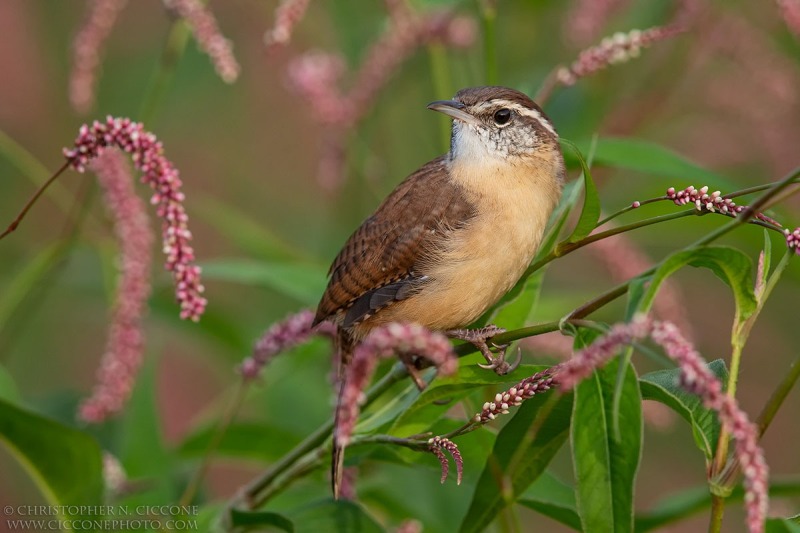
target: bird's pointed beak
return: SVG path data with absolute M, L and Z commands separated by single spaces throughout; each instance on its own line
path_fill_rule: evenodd
M 453 100 L 442 100 L 430 103 L 427 107 L 428 109 L 440 112 L 453 118 L 469 124 L 477 125 L 481 124 L 478 119 L 464 110 L 465 105 L 460 102 Z

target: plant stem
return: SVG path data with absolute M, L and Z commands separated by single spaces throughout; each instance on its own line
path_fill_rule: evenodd
M 711 499 L 712 504 L 711 509 L 711 515 L 708 529 L 709 533 L 720 533 L 721 529 L 724 512 L 724 505 L 725 503 L 724 498 L 712 494 Z
M 4 131 L 0 130 L 0 153 L 4 154 L 6 159 L 21 173 L 37 186 L 44 184 L 50 175 L 49 169 L 38 160 L 26 149 Z M 50 186 L 49 195 L 62 212 L 69 213 L 74 200 L 70 191 L 59 182 Z
M 231 400 L 223 415 L 217 424 L 211 439 L 207 447 L 200 466 L 191 480 L 185 489 L 179 501 L 179 506 L 186 506 L 191 503 L 205 476 L 212 460 L 212 456 L 218 448 L 223 438 L 225 433 L 235 418 L 241 406 L 247 387 L 245 381 L 239 381 L 236 386 Z
M 596 227 L 600 227 L 621 215 L 645 205 L 662 201 L 668 199 L 665 195 L 661 197 L 653 198 L 641 201 L 637 207 L 633 207 L 633 204 L 627 206 L 601 220 L 597 222 Z
M 21 211 L 4 232 L 0 235 L 0 239 L 2 239 L 11 233 L 16 229 L 27 213 L 32 207 L 38 199 L 47 189 L 70 165 L 69 161 L 66 161 L 45 183 L 41 185 L 31 198 L 30 198 Z

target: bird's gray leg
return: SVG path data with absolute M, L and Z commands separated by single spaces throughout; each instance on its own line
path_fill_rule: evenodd
M 500 375 L 504 375 L 514 370 L 519 364 L 520 360 L 519 356 L 512 365 L 505 361 L 505 351 L 508 345 L 491 345 L 498 350 L 496 355 L 490 350 L 487 340 L 506 331 L 506 330 L 493 325 L 489 325 L 482 328 L 476 329 L 457 329 L 444 331 L 448 337 L 459 339 L 474 345 L 481 353 L 487 361 L 487 365 L 478 365 L 484 368 L 491 369 Z

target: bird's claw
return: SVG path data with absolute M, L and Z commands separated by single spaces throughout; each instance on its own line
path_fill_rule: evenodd
M 499 375 L 505 375 L 517 369 L 521 361 L 521 350 L 517 349 L 517 355 L 513 363 L 509 364 L 505 359 L 505 351 L 508 345 L 496 346 L 498 345 L 492 345 L 499 349 L 498 353 L 492 357 L 489 364 L 478 364 L 478 366 L 485 369 L 492 370 Z
M 505 354 L 508 344 L 503 345 L 491 344 L 498 351 L 497 354 L 492 353 L 486 341 L 495 336 L 507 331 L 494 325 L 490 325 L 479 329 L 471 330 L 462 329 L 456 330 L 451 330 L 446 333 L 451 337 L 461 339 L 474 345 L 479 350 L 486 360 L 488 364 L 479 364 L 479 367 L 492 370 L 499 375 L 504 375 L 516 369 L 520 362 L 521 356 L 519 352 L 517 358 L 513 364 L 509 364 L 505 359 Z

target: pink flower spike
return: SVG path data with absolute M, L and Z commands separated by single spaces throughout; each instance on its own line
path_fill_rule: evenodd
M 588 76 L 606 68 L 611 65 L 624 62 L 639 56 L 641 49 L 646 48 L 659 41 L 666 40 L 685 31 L 682 27 L 674 26 L 656 26 L 643 31 L 633 30 L 626 33 L 619 32 L 610 37 L 603 39 L 599 45 L 586 49 L 580 53 L 578 59 L 569 66 L 560 68 L 556 74 L 557 81 L 566 86 L 574 85 L 581 78 Z
M 360 405 L 363 401 L 363 391 L 373 375 L 378 360 L 396 355 L 424 357 L 432 362 L 441 374 L 453 374 L 457 368 L 457 359 L 447 338 L 440 333 L 430 331 L 417 324 L 392 323 L 374 330 L 355 348 L 352 360 L 346 370 L 345 379 L 337 407 L 335 437 L 338 447 L 343 448 L 348 444 L 360 412 Z
M 429 450 L 439 459 L 442 468 L 441 483 L 445 482 L 449 473 L 449 462 L 446 456 L 442 450 L 447 450 L 453 458 L 456 465 L 457 473 L 457 485 L 461 485 L 463 474 L 463 460 L 460 451 L 455 443 L 444 437 L 437 436 L 432 438 L 428 441 Z
M 199 46 L 211 59 L 217 73 L 223 81 L 230 84 L 238 78 L 240 71 L 240 66 L 234 56 L 231 43 L 221 34 L 216 20 L 206 6 L 199 0 L 164 0 L 165 6 L 169 9 L 173 10 L 188 23 Z
M 475 415 L 473 418 L 475 422 L 485 423 L 496 418 L 499 414 L 509 414 L 509 408 L 519 406 L 523 401 L 536 395 L 547 391 L 558 384 L 552 374 L 554 369 L 546 369 L 522 380 L 516 385 L 506 391 L 496 394 L 494 401 L 484 403 L 481 412 Z
M 105 351 L 98 374 L 98 382 L 91 397 L 84 401 L 79 409 L 79 417 L 86 422 L 100 422 L 121 411 L 133 388 L 137 374 L 143 358 L 144 340 L 141 323 L 151 289 L 150 276 L 151 253 L 153 240 L 144 202 L 135 194 L 131 173 L 122 154 L 115 149 L 102 154 L 91 165 L 103 190 L 105 203 L 114 220 L 114 229 L 121 251 L 121 269 L 114 308 Z
M 268 49 L 274 49 L 278 47 L 286 45 L 290 39 L 294 28 L 303 17 L 311 0 L 282 0 L 275 11 L 275 18 L 274 27 L 264 35 L 264 40 Z
M 92 107 L 95 100 L 95 89 L 103 45 L 107 39 L 121 11 L 127 5 L 127 0 L 90 0 L 84 24 L 79 31 L 73 42 L 73 67 L 70 75 L 69 86 L 69 96 L 70 102 L 75 110 L 81 113 L 87 113 Z
M 207 300 L 202 297 L 204 288 L 200 280 L 200 268 L 194 264 L 194 251 L 189 244 L 192 236 L 187 226 L 188 218 L 183 205 L 184 196 L 180 189 L 182 185 L 178 171 L 163 154 L 163 147 L 154 134 L 146 131 L 141 123 L 132 122 L 129 118 L 116 118 L 108 116 L 104 122 L 95 121 L 92 125 L 82 125 L 73 148 L 62 150 L 66 159 L 78 172 L 83 172 L 88 164 L 103 153 L 107 147 L 116 147 L 130 154 L 136 168 L 143 172 L 142 181 L 149 184 L 154 191 L 151 202 L 156 208 L 157 215 L 162 219 L 163 250 L 167 258 L 165 268 L 172 273 L 176 288 L 176 298 L 181 307 L 180 318 L 198 321 L 205 308 Z
M 717 212 L 731 217 L 735 217 L 739 214 L 747 211 L 747 206 L 737 205 L 732 199 L 723 197 L 720 191 L 715 191 L 708 195 L 708 186 L 701 187 L 699 190 L 691 185 L 682 190 L 677 191 L 672 187 L 668 188 L 666 194 L 666 198 L 673 201 L 675 205 L 681 206 L 689 203 L 693 203 L 698 211 Z M 765 214 L 760 212 L 755 214 L 753 218 L 780 228 L 782 225 L 778 222 Z
M 308 309 L 287 317 L 282 321 L 272 325 L 257 342 L 251 355 L 242 362 L 239 371 L 245 380 L 251 380 L 256 378 L 267 363 L 276 355 L 291 348 L 307 341 L 312 335 L 317 334 L 335 338 L 336 334 L 336 329 L 334 325 L 328 322 L 324 322 L 313 328 L 314 312 Z

